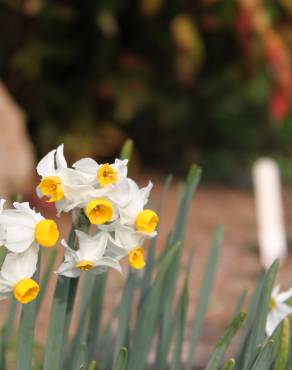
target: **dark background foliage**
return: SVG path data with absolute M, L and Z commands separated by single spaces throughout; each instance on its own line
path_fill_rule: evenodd
M 292 84 L 292 25 L 292 8 L 289 0 L 268 1 L 198 0 L 136 0 L 80 1 L 0 0 L 0 72 L 3 81 L 27 114 L 30 132 L 40 156 L 63 141 L 72 157 L 90 155 L 102 158 L 110 158 L 118 152 L 126 136 L 134 138 L 138 157 L 143 163 L 154 168 L 183 172 L 191 161 L 204 165 L 206 179 L 245 183 L 251 162 L 259 155 L 271 155 L 277 158 L 287 178 L 292 178 L 290 169 L 292 122 L 290 111 Z

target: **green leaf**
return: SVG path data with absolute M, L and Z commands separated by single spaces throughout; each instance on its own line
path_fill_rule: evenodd
M 22 307 L 22 312 L 20 326 L 18 332 L 18 341 L 16 359 L 16 370 L 31 370 L 32 364 L 32 354 L 34 338 L 34 334 L 36 317 L 36 299 L 34 301 Z
M 70 283 L 71 279 L 62 276 L 58 276 L 55 292 L 52 305 L 46 347 L 44 361 L 44 365 L 43 370 L 60 370 L 64 352 L 64 334 L 66 323 L 66 319 L 67 309 L 70 287 Z M 75 236 L 74 227 L 72 227 L 69 235 L 68 242 L 69 246 L 73 246 L 75 241 Z
M 122 297 L 119 308 L 118 323 L 118 327 L 116 335 L 115 352 L 116 357 L 120 349 L 126 344 L 127 332 L 128 334 L 129 319 L 131 314 L 131 310 L 133 301 L 133 294 L 135 286 L 136 276 L 136 272 L 130 269 L 128 275 L 126 283 L 123 292 Z
M 235 307 L 234 312 L 234 316 L 238 314 L 242 309 L 242 307 L 247 295 L 247 291 L 245 288 L 242 293 L 240 295 Z
M 211 357 L 209 361 L 205 370 L 217 370 L 227 349 L 229 345 L 231 340 L 234 336 L 242 324 L 246 316 L 246 312 L 240 312 L 232 321 L 225 332 L 222 337 L 219 341 L 214 352 Z
M 16 357 L 16 366 L 15 370 L 31 370 L 32 366 L 32 354 L 34 342 L 34 335 L 36 319 L 37 307 L 37 301 L 36 299 L 31 302 L 22 306 L 22 310 L 20 324 L 18 332 L 18 337 Z M 35 280 L 39 282 L 39 275 L 40 263 L 38 261 L 37 271 L 35 275 Z
M 116 359 L 112 370 L 125 370 L 127 369 L 128 355 L 128 350 L 124 347 L 122 348 L 121 348 Z
M 132 340 L 132 346 L 130 354 L 128 369 L 126 370 L 143 370 L 147 360 L 147 356 L 150 349 L 153 336 L 157 325 L 163 282 L 168 270 L 172 264 L 173 260 L 176 256 L 179 245 L 177 242 L 173 247 L 171 247 L 165 257 L 161 262 L 159 271 L 156 278 L 144 300 L 137 315 L 136 325 Z
M 171 364 L 171 370 L 176 370 L 181 368 L 181 358 L 183 342 L 184 333 L 186 321 L 186 317 L 188 301 L 188 285 L 186 279 L 184 285 L 181 295 L 180 299 L 178 303 L 177 311 L 175 317 L 175 322 L 177 322 L 177 326 L 176 337 Z
M 179 208 L 176 217 L 176 221 L 172 232 L 169 239 L 169 244 L 166 245 L 166 249 L 173 243 L 180 242 L 180 246 L 165 279 L 165 284 L 163 290 L 163 295 L 161 299 L 162 304 L 160 308 L 161 322 L 154 369 L 159 370 L 165 367 L 167 354 L 168 353 L 172 337 L 173 327 L 174 329 L 172 313 L 171 309 L 174 297 L 176 286 L 178 272 L 182 251 L 184 234 L 185 230 L 188 211 L 194 191 L 198 185 L 201 175 L 201 169 L 195 165 L 192 165 L 189 171 L 185 185 L 180 197 Z
M 245 369 L 247 370 L 266 370 L 270 368 L 272 364 L 273 360 L 273 351 L 274 341 L 270 340 L 260 346 L 260 350 L 258 352 L 254 363 L 252 367 L 249 367 Z
M 105 291 L 107 279 L 107 273 L 96 276 L 92 295 L 89 310 L 90 308 L 89 317 L 88 331 L 86 341 L 88 345 L 87 362 L 91 361 L 95 356 L 98 344 L 100 328 L 104 298 Z
M 203 322 L 207 309 L 209 300 L 211 293 L 215 275 L 216 267 L 218 260 L 221 244 L 222 246 L 223 232 L 223 227 L 218 226 L 215 232 L 214 240 L 209 255 L 208 260 L 203 279 L 196 311 L 196 314 L 193 325 L 192 330 L 191 340 L 188 358 L 186 368 L 186 370 L 191 370 L 198 341 L 200 335 Z
M 236 363 L 234 359 L 229 359 L 224 365 L 222 369 L 223 370 L 234 370 L 235 365 Z
M 193 164 L 190 169 L 187 178 L 182 194 L 174 228 L 170 240 L 170 244 L 173 244 L 178 241 L 183 241 L 184 234 L 185 230 L 188 211 L 193 194 L 199 183 L 201 176 L 201 170 L 198 166 Z
M 128 159 L 129 163 L 132 157 L 133 149 L 134 147 L 133 140 L 129 139 L 127 139 L 123 145 L 123 146 L 120 153 L 120 159 Z
M 287 317 L 282 321 L 281 325 L 280 338 L 279 348 L 278 352 L 276 356 L 276 362 L 275 360 L 274 370 L 285 370 L 288 362 L 289 351 L 290 339 L 289 334 L 290 336 L 290 325 L 289 318 Z
M 57 248 L 54 248 L 51 252 L 47 264 L 45 272 L 41 280 L 41 285 L 40 283 L 41 288 L 40 293 L 37 300 L 37 312 L 39 311 L 41 304 L 46 292 L 48 285 L 49 279 L 51 275 L 56 258 L 57 254 Z
M 8 317 L 5 322 L 1 331 L 1 344 L 0 351 L 1 349 L 0 360 L 0 368 L 1 370 L 5 370 L 6 368 L 6 354 L 10 337 L 11 337 L 13 330 L 13 326 L 15 318 L 17 306 L 17 302 L 13 296 L 12 296 L 10 300 L 9 310 Z
M 246 348 L 248 344 L 248 340 L 250 336 L 250 331 L 252 327 L 256 310 L 258 306 L 262 290 L 263 282 L 263 277 L 261 274 L 257 281 L 255 289 L 250 300 L 247 312 L 247 316 L 244 322 L 243 326 L 241 330 L 242 334 L 241 336 L 241 340 L 236 358 L 236 364 L 238 369 L 242 369 L 243 367 L 244 358 L 246 354 Z
M 95 280 L 96 276 L 91 273 L 87 273 L 84 278 L 82 289 L 82 294 L 80 302 L 80 307 L 79 318 L 77 328 L 70 347 L 66 361 L 65 369 L 72 370 L 77 361 L 79 354 L 78 349 L 80 348 L 83 337 L 86 318 L 86 314 L 88 310 L 90 303 L 92 295 Z
M 268 306 L 270 299 L 273 286 L 278 268 L 279 262 L 277 259 L 272 265 L 269 270 L 265 273 L 263 283 L 259 300 L 260 303 L 257 308 L 253 326 L 245 351 L 244 356 L 243 367 L 241 368 L 246 368 L 247 364 L 251 362 L 256 354 L 256 350 L 262 342 L 265 337 L 265 329 L 268 311 Z

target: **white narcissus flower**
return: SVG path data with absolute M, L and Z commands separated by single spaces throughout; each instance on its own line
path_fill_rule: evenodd
M 97 185 L 102 188 L 108 187 L 110 185 L 109 189 L 113 189 L 113 185 L 116 185 L 123 181 L 127 176 L 127 168 L 128 160 L 126 159 L 124 160 L 116 159 L 114 163 L 110 164 L 109 163 L 99 164 L 91 158 L 83 158 L 72 165 L 75 169 L 85 174 L 91 178 L 91 182 L 93 185 Z
M 114 239 L 110 237 L 110 241 L 109 246 L 106 253 L 110 256 L 120 259 L 124 257 L 124 256 L 128 256 L 128 261 L 129 265 L 135 269 L 140 269 L 145 267 L 145 263 L 144 252 L 143 244 L 146 237 L 150 237 L 146 234 L 140 233 L 126 226 L 117 225 L 115 229 L 115 237 Z
M 271 296 L 269 304 L 269 310 L 266 325 L 266 335 L 271 336 L 274 331 L 283 319 L 284 319 L 290 314 L 292 314 L 292 307 L 286 303 L 285 303 L 288 299 L 292 297 L 292 288 L 291 288 L 285 292 L 279 293 L 281 287 L 277 286 L 273 289 Z
M 40 289 L 38 283 L 32 279 L 37 267 L 38 253 L 38 247 L 35 245 L 22 253 L 7 253 L 0 272 L 0 300 L 4 299 L 12 293 L 13 293 L 16 299 L 23 304 L 29 303 L 37 297 Z
M 67 212 L 85 202 L 88 196 L 95 197 L 103 195 L 96 192 L 94 188 L 90 185 L 90 177 L 83 173 L 67 167 L 67 163 L 63 153 L 63 145 L 60 145 L 57 149 L 50 151 L 45 157 L 41 159 L 36 168 L 37 172 L 41 177 L 42 179 L 40 183 L 37 187 L 37 195 L 41 197 L 45 196 L 49 198 L 47 202 L 54 202 L 59 215 L 63 211 Z
M 1 244 L 4 244 L 9 251 L 17 253 L 22 253 L 36 243 L 44 247 L 51 247 L 55 245 L 59 237 L 59 230 L 54 220 L 46 219 L 40 214 L 31 209 L 28 202 L 21 203 L 13 202 L 15 209 L 2 209 L 0 213 L 1 237 Z M 1 202 L 2 206 L 4 202 L 3 199 Z
M 65 259 L 57 271 L 58 274 L 73 278 L 80 276 L 82 271 L 88 271 L 96 274 L 104 272 L 110 267 L 120 272 L 121 274 L 121 267 L 117 259 L 105 255 L 104 256 L 108 241 L 108 233 L 104 232 L 100 232 L 94 236 L 90 236 L 82 232 L 77 230 L 76 233 L 79 243 L 79 250 L 74 250 L 68 246 L 66 242 L 62 239 L 62 243 L 65 248 Z
M 87 202 L 83 206 L 85 210 L 90 200 L 96 199 L 106 199 L 117 206 L 124 206 L 129 200 L 128 196 L 130 188 L 127 179 L 127 167 L 128 159 L 124 160 L 116 159 L 114 163 L 110 164 L 109 163 L 99 164 L 91 158 L 84 158 L 73 164 L 73 166 L 78 172 L 83 173 L 86 177 L 91 179 L 90 184 L 95 188 L 94 192 L 87 193 Z
M 129 200 L 125 207 L 120 207 L 120 223 L 134 228 L 138 231 L 143 233 L 150 234 L 154 233 L 156 228 L 159 221 L 158 215 L 152 210 L 143 208 L 147 204 L 150 193 L 153 186 L 151 182 L 145 187 L 140 189 L 134 181 L 129 179 L 130 191 L 125 195 Z

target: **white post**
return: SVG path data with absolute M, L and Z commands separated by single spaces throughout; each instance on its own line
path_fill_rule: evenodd
M 265 268 L 268 268 L 275 259 L 278 258 L 283 261 L 287 255 L 287 245 L 284 222 L 280 174 L 277 164 L 272 159 L 266 158 L 261 158 L 254 163 L 253 170 L 253 178 L 255 193 L 256 209 L 258 233 L 258 239 L 260 250 L 260 254 L 261 262 Z

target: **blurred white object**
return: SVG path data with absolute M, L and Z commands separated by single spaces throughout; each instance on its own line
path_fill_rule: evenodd
M 253 179 L 255 191 L 256 210 L 258 229 L 258 238 L 260 250 L 260 254 L 261 262 L 265 268 L 268 268 L 277 257 L 282 261 L 287 257 L 287 245 L 283 213 L 283 208 L 280 173 L 277 164 L 272 159 L 266 158 L 261 158 L 254 163 L 253 170 Z

